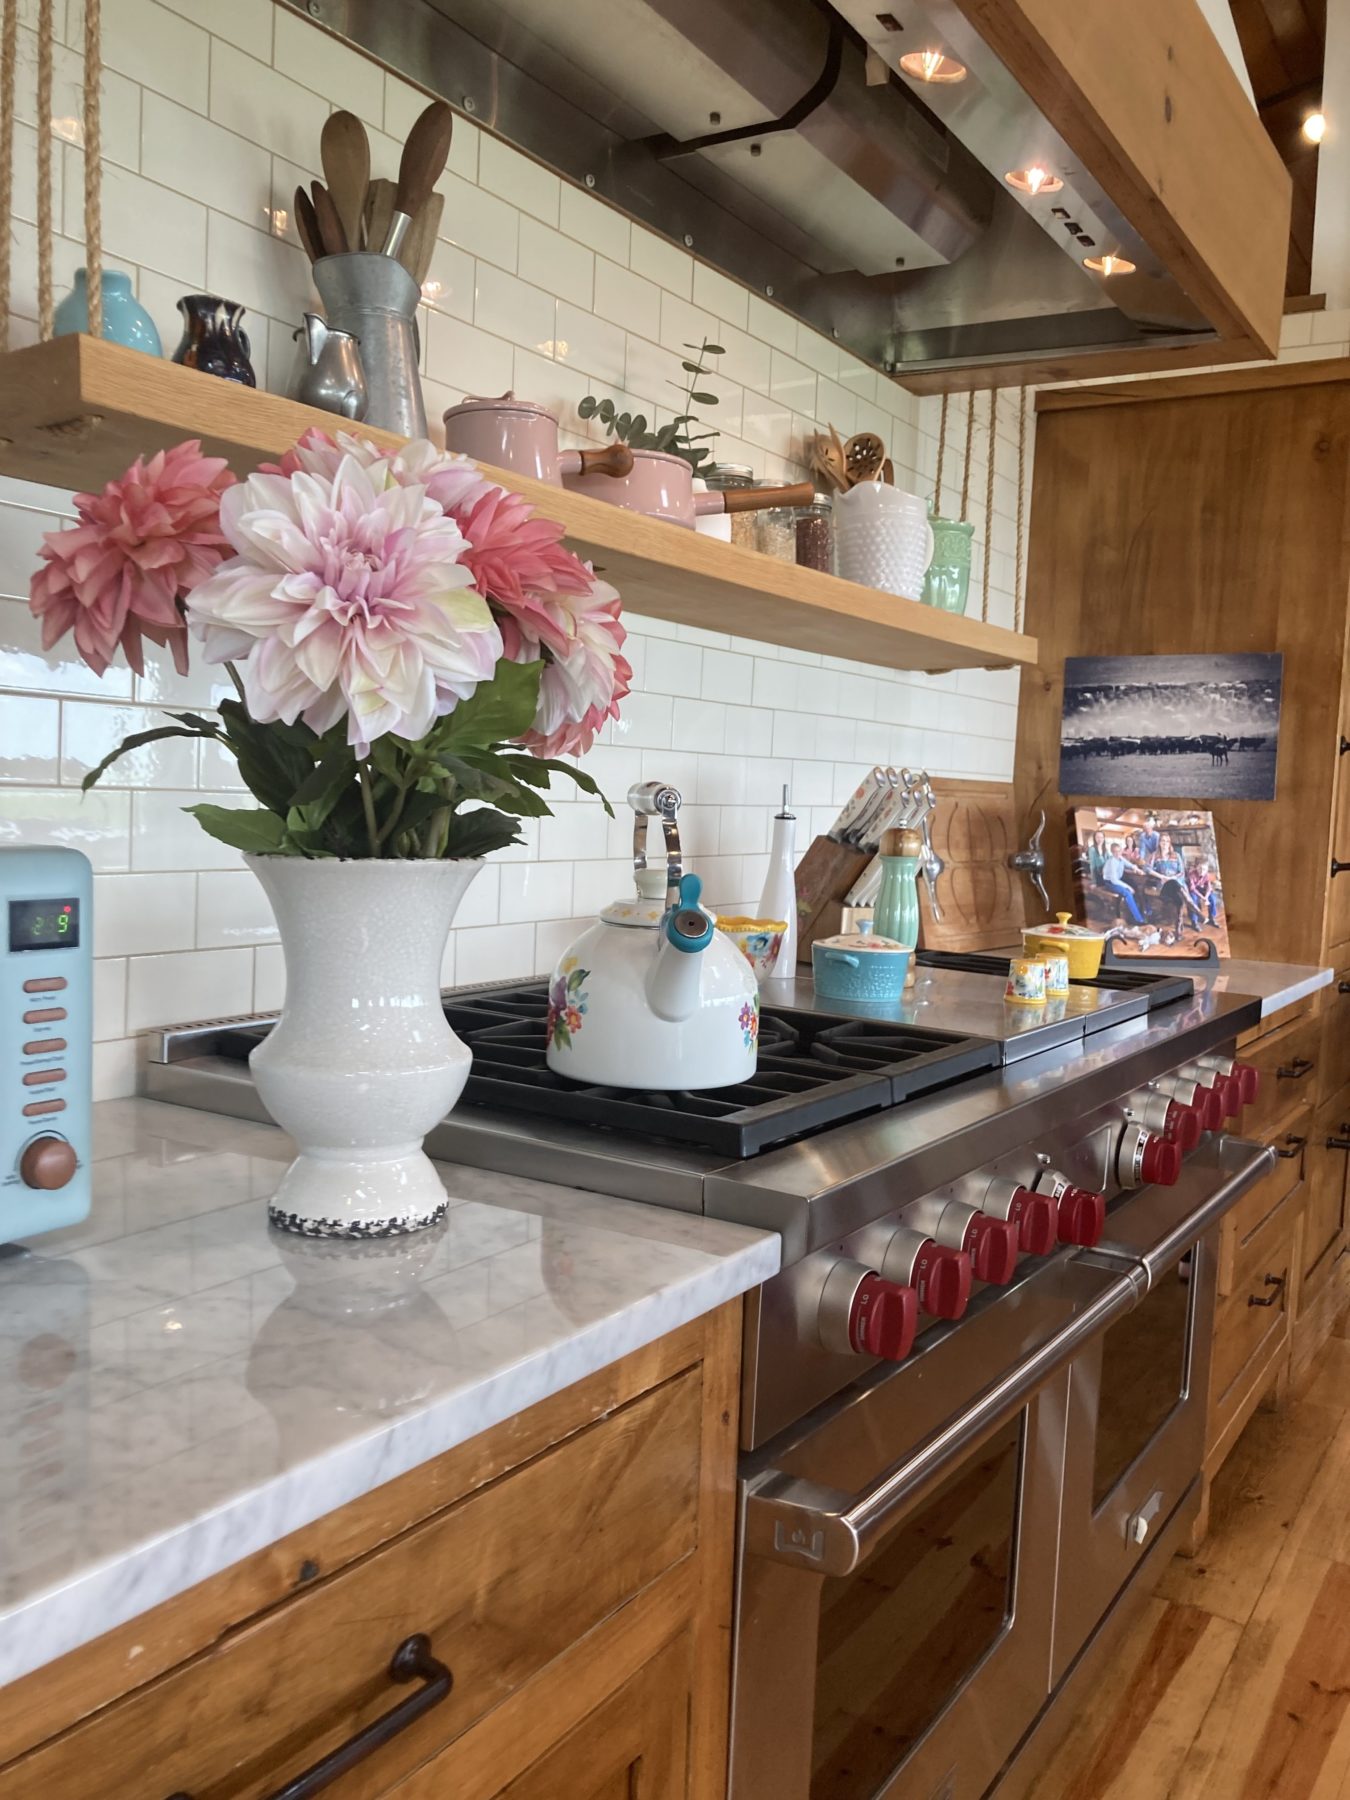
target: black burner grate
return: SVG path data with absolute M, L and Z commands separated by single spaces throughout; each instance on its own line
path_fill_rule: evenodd
M 580 1084 L 555 1074 L 546 1063 L 547 984 L 542 982 L 445 998 L 446 1019 L 473 1052 L 473 1065 L 461 1104 L 485 1106 L 672 1141 L 738 1160 L 840 1121 L 875 1111 L 1001 1065 L 1001 1050 L 994 1041 L 895 1022 L 851 1019 L 787 1009 L 762 1009 L 757 1070 L 748 1083 L 711 1090 L 644 1091 Z M 239 1027 L 221 1034 L 219 1050 L 244 1059 L 269 1028 Z
M 1150 1011 L 1194 996 L 1194 982 L 1187 976 L 1173 975 L 1112 965 L 1096 977 L 1070 977 L 1071 986 L 1128 993 L 1144 992 L 1147 996 Z M 994 976 L 1004 980 L 1008 974 L 1008 958 L 982 953 L 949 951 L 919 950 L 916 961 L 921 966 Z

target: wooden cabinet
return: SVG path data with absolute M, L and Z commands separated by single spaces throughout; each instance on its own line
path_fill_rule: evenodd
M 1300 1278 L 1300 1316 L 1306 1311 L 1327 1278 L 1345 1241 L 1348 1151 L 1341 1146 L 1350 1144 L 1350 1089 L 1343 1089 L 1323 1103 L 1314 1117 L 1309 1154 L 1308 1197 L 1304 1210 Z
M 338 1799 L 461 1800 L 720 1800 L 725 1785 L 740 1314 L 739 1302 L 594 1376 L 0 1693 L 0 1792 L 6 1800 L 164 1800 L 264 1800 L 398 1710 L 398 1724 L 324 1789 Z M 398 1650 L 422 1633 L 422 1660 Z

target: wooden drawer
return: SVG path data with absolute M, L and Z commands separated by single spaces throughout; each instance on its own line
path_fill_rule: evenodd
M 1265 1142 L 1291 1111 L 1300 1104 L 1318 1098 L 1322 1024 L 1317 1014 L 1309 1013 L 1260 1038 L 1244 1052 L 1242 1059 L 1260 1069 L 1261 1081 L 1257 1098 L 1243 1113 L 1237 1127 L 1242 1136 Z
M 1269 1173 L 1248 1190 L 1221 1223 L 1218 1264 L 1218 1291 L 1221 1296 L 1230 1294 L 1249 1272 L 1247 1266 L 1254 1251 L 1259 1253 L 1258 1239 L 1272 1219 L 1282 1211 L 1292 1217 L 1299 1207 L 1314 1109 L 1305 1101 L 1296 1113 L 1287 1119 L 1275 1140 L 1280 1159 Z
M 6 1777 L 3 1800 L 105 1800 L 112 1795 L 157 1797 L 181 1791 L 202 1800 L 261 1800 L 416 1691 L 390 1680 L 390 1659 L 403 1640 L 420 1631 L 453 1673 L 453 1687 L 441 1701 L 376 1752 L 332 1791 L 343 1800 L 382 1794 L 697 1547 L 703 1394 L 701 1370 L 691 1368 L 262 1617 L 207 1652 L 92 1717 L 14 1765 Z
M 1216 1306 L 1210 1388 L 1210 1442 L 1221 1436 L 1229 1409 L 1240 1404 L 1260 1369 L 1288 1343 L 1290 1282 L 1293 1271 L 1295 1226 L 1293 1217 L 1282 1214 L 1253 1242 L 1253 1254 L 1244 1261 L 1244 1280 Z
M 1336 982 L 1329 988 L 1321 992 L 1323 1029 L 1322 1047 L 1323 1069 L 1320 1088 L 1329 1096 L 1350 1083 L 1350 966 L 1338 970 Z

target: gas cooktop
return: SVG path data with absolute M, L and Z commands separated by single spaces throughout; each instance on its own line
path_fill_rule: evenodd
M 688 1145 L 727 1158 L 742 1159 L 838 1122 L 890 1107 L 1000 1065 L 1004 1057 L 994 1040 L 890 1019 L 861 1019 L 768 1004 L 761 1007 L 758 1065 L 752 1081 L 717 1090 L 631 1090 L 577 1083 L 554 1073 L 546 1064 L 547 982 L 536 982 L 444 997 L 447 1021 L 473 1052 L 472 1070 L 460 1105 L 498 1108 Z M 261 1021 L 222 1029 L 215 1038 L 216 1054 L 244 1060 L 272 1026 Z

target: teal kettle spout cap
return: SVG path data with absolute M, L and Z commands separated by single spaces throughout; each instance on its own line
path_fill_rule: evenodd
M 665 922 L 665 933 L 670 944 L 678 950 L 688 953 L 696 953 L 707 949 L 713 938 L 715 924 L 701 908 L 702 880 L 696 873 L 685 873 L 680 880 L 678 902 L 670 911 Z

